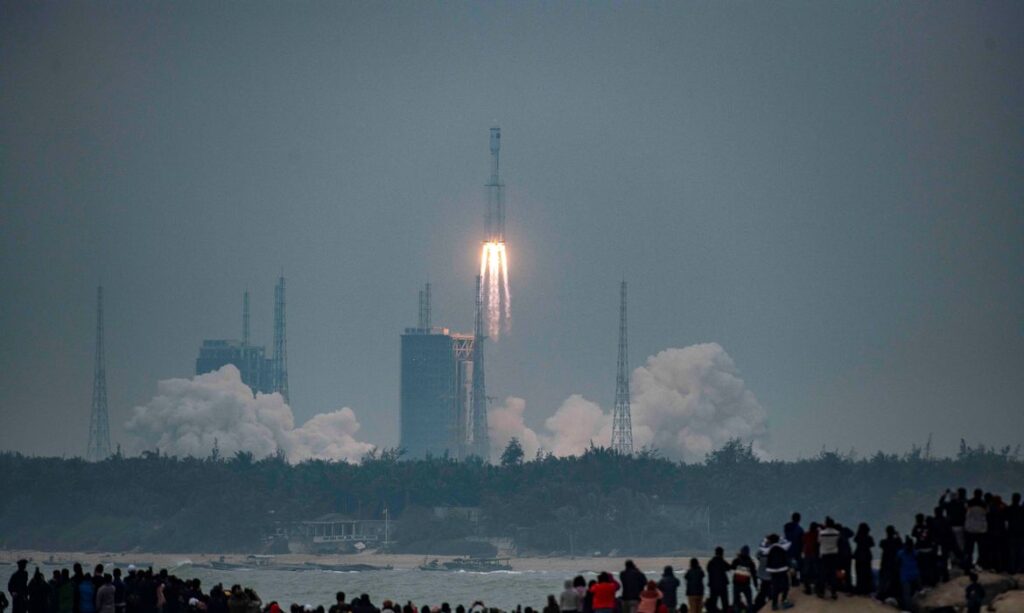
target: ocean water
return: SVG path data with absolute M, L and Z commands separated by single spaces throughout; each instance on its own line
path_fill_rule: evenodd
M 330 606 L 337 591 L 344 591 L 350 598 L 366 593 L 378 607 L 385 598 L 402 603 L 410 600 L 418 606 L 449 602 L 453 608 L 458 604 L 470 605 L 477 600 L 502 609 L 514 609 L 516 605 L 543 607 L 549 594 L 559 595 L 565 580 L 572 578 L 573 574 L 560 571 L 541 571 L 521 570 L 484 573 L 470 572 L 422 571 L 418 569 L 402 569 L 353 572 L 264 570 L 217 570 L 186 565 L 168 569 L 180 578 L 200 578 L 205 592 L 219 581 L 228 587 L 235 583 L 255 589 L 265 604 L 276 599 L 285 609 L 292 603 Z M 12 565 L 0 567 L 4 589 L 10 574 L 16 569 Z M 41 563 L 40 568 L 48 579 L 54 567 Z M 650 570 L 648 576 L 658 576 L 660 571 Z M 35 565 L 30 564 L 28 568 L 31 577 Z M 595 573 L 583 573 L 589 580 Z

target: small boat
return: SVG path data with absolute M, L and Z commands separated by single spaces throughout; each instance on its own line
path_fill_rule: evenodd
M 483 558 L 463 557 L 444 562 L 434 559 L 419 566 L 419 570 L 430 571 L 447 571 L 488 572 L 511 571 L 513 569 L 510 563 L 510 558 Z
M 334 564 L 314 562 L 306 562 L 306 565 L 313 569 L 326 571 L 339 572 L 362 572 L 386 570 L 393 570 L 393 566 L 389 565 L 385 566 L 377 566 L 366 564 Z

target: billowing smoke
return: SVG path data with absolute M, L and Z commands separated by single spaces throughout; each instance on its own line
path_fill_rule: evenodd
M 691 461 L 703 459 L 706 454 L 734 438 L 753 443 L 755 452 L 766 455 L 761 445 L 767 433 L 767 414 L 753 393 L 746 388 L 731 357 L 716 343 L 705 343 L 678 349 L 668 349 L 648 358 L 645 364 L 634 371 L 631 377 L 631 398 L 635 446 L 646 446 L 656 449 L 666 456 Z
M 555 455 L 561 457 L 581 454 L 592 445 L 606 447 L 611 443 L 611 415 L 603 412 L 599 405 L 577 394 L 573 394 L 563 402 L 553 415 L 545 421 L 545 428 L 548 434 L 545 438 L 546 449 Z
M 488 412 L 488 424 L 490 443 L 493 459 L 499 458 L 502 452 L 513 438 L 517 438 L 522 445 L 526 459 L 533 459 L 541 446 L 537 434 L 525 425 L 524 419 L 525 407 L 525 399 L 509 396 L 501 406 L 491 408 Z
M 249 387 L 242 382 L 239 371 L 234 365 L 226 365 L 217 371 L 185 379 L 170 379 L 159 381 L 157 395 L 144 405 L 136 407 L 124 429 L 133 437 L 134 451 L 158 449 L 167 455 L 207 457 L 216 445 L 224 457 L 243 451 L 262 457 L 282 451 L 290 462 L 314 459 L 356 461 L 374 447 L 354 438 L 360 427 L 353 410 L 345 408 L 316 416 L 296 429 L 292 410 L 278 393 L 253 395 Z
M 631 377 L 631 399 L 634 449 L 653 448 L 666 457 L 688 461 L 698 461 L 734 437 L 753 444 L 756 453 L 766 458 L 762 445 L 767 433 L 765 410 L 739 376 L 734 362 L 721 346 L 714 342 L 677 349 L 668 349 L 648 358 L 644 365 L 634 370 Z M 498 456 L 513 435 L 523 443 L 528 456 L 527 442 L 560 457 L 582 454 L 590 445 L 609 446 L 611 436 L 611 415 L 596 404 L 578 395 L 571 395 L 545 423 L 543 432 L 535 432 L 524 425 L 525 401 L 512 397 L 488 416 L 493 450 Z

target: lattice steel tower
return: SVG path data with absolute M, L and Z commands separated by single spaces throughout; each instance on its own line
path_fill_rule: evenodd
M 274 329 L 273 366 L 273 373 L 274 391 L 279 392 L 287 404 L 289 400 L 289 393 L 287 363 L 285 306 L 285 279 L 282 273 L 275 289 Z
M 246 287 L 243 297 L 243 318 L 242 325 L 243 337 L 242 339 L 243 347 L 248 347 L 250 343 L 250 296 L 249 291 Z
M 96 338 L 93 388 L 88 445 L 86 454 L 86 458 L 91 461 L 102 461 L 111 455 L 109 428 L 105 363 L 104 337 L 103 294 L 102 286 L 97 287 L 97 305 Z
M 489 461 L 490 451 L 487 416 L 487 401 L 485 381 L 484 358 L 484 311 L 482 276 L 478 275 L 476 279 L 476 294 L 474 336 L 472 355 L 472 428 L 471 455 L 476 455 L 485 461 Z
M 617 374 L 611 445 L 613 451 L 626 455 L 633 454 L 633 449 L 628 364 L 627 319 L 627 283 L 623 280 L 620 287 L 620 318 L 618 351 Z

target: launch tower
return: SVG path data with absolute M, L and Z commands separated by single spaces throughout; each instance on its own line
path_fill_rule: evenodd
M 273 374 L 274 390 L 281 394 L 285 402 L 289 404 L 289 393 L 287 363 L 286 328 L 285 311 L 285 279 L 282 273 L 275 288 L 273 367 Z
M 482 307 L 486 322 L 489 338 L 497 341 L 502 331 L 508 331 L 510 321 L 510 289 L 508 275 L 508 254 L 506 244 L 505 226 L 506 216 L 504 193 L 504 185 L 501 180 L 499 170 L 499 159 L 501 140 L 501 129 L 493 126 L 490 130 L 490 150 L 491 158 L 490 179 L 486 185 L 487 199 L 480 265 Z
M 490 455 L 490 449 L 487 416 L 487 401 L 485 381 L 484 358 L 484 342 L 485 336 L 483 318 L 483 297 L 482 276 L 476 276 L 476 300 L 474 334 L 472 358 L 472 426 L 471 455 L 475 455 L 487 461 Z

